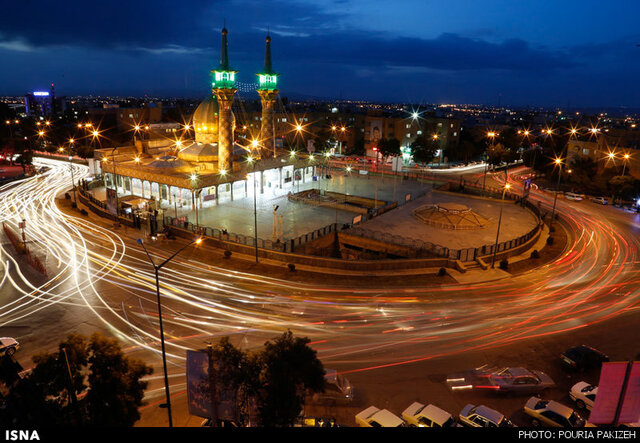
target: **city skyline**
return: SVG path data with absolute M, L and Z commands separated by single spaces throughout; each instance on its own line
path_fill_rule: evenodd
M 217 65 L 220 56 L 216 37 L 224 23 L 229 30 L 229 57 L 243 84 L 253 84 L 262 65 L 264 36 L 269 32 L 273 39 L 273 59 L 282 77 L 281 94 L 387 102 L 438 103 L 474 103 L 490 105 L 583 107 L 638 106 L 640 97 L 633 84 L 640 70 L 640 40 L 632 19 L 640 9 L 638 5 L 604 6 L 591 2 L 565 2 L 557 6 L 545 1 L 516 5 L 503 1 L 459 2 L 453 7 L 430 2 L 405 1 L 395 5 L 337 1 L 331 2 L 283 0 L 267 4 L 246 0 L 208 3 L 195 1 L 173 5 L 142 2 L 112 6 L 86 5 L 74 1 L 59 5 L 34 2 L 14 5 L 16 16 L 29 17 L 26 21 L 11 20 L 12 13 L 0 19 L 0 56 L 13 68 L 0 74 L 0 95 L 19 95 L 55 84 L 61 95 L 140 95 L 205 97 L 209 87 L 209 71 Z M 79 12 L 88 19 L 70 21 Z

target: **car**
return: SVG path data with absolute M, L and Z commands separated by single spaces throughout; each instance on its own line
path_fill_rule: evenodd
M 401 413 L 402 419 L 407 423 L 409 427 L 424 427 L 447 428 L 460 426 L 449 413 L 432 404 L 426 405 L 419 402 L 414 402 Z
M 473 427 L 484 427 L 488 428 L 505 427 L 514 427 L 516 426 L 501 413 L 484 405 L 479 405 L 467 404 L 459 414 L 460 423 L 466 426 Z
M 603 197 L 595 197 L 590 199 L 592 200 L 590 201 L 603 205 L 607 205 L 609 200 Z
M 0 355 L 4 355 L 13 356 L 20 347 L 19 342 L 13 338 L 9 337 L 0 337 Z
M 582 199 L 583 199 L 581 195 L 573 193 L 567 193 L 566 192 L 565 197 L 567 200 L 576 201 L 582 201 Z
M 347 378 L 333 369 L 325 369 L 325 388 L 324 392 L 318 392 L 313 394 L 312 399 L 314 402 L 321 403 L 345 403 L 352 402 L 354 397 L 354 388 Z
M 391 412 L 385 409 L 380 410 L 380 409 L 374 406 L 370 406 L 370 407 L 362 411 L 355 416 L 356 424 L 362 427 L 404 427 L 405 423 L 403 420 Z
M 590 369 L 599 368 L 603 362 L 608 362 L 609 358 L 607 355 L 596 349 L 586 345 L 580 345 L 568 349 L 560 355 L 561 361 L 565 368 L 576 371 L 582 371 Z
M 595 400 L 598 388 L 583 381 L 574 384 L 569 393 L 570 398 L 575 401 L 576 405 L 579 409 L 586 409 L 590 411 L 592 410 Z
M 556 385 L 549 376 L 543 372 L 530 370 L 520 367 L 508 367 L 492 373 L 488 376 L 489 386 L 499 392 L 526 393 L 537 393 Z
M 524 412 L 532 417 L 532 426 L 565 427 L 585 427 L 585 420 L 571 408 L 561 404 L 552 400 L 543 400 L 537 397 L 531 397 L 526 403 L 524 407 Z

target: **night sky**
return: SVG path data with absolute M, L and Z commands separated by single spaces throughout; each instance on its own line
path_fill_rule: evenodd
M 319 97 L 419 103 L 462 103 L 575 107 L 621 106 L 640 107 L 640 34 L 637 23 L 640 12 L 640 2 L 633 0 L 596 1 L 552 0 L 528 1 L 506 0 L 388 0 L 225 0 L 143 0 L 78 1 L 19 0 L 3 3 L 0 26 L 0 95 L 20 95 L 55 82 L 57 95 L 148 95 L 204 97 L 209 89 L 209 71 L 219 64 L 220 32 L 225 20 L 229 33 L 229 57 L 242 82 L 254 83 L 264 61 L 264 39 L 268 28 L 271 34 L 274 69 L 281 74 L 280 87 L 283 95 L 292 94 Z

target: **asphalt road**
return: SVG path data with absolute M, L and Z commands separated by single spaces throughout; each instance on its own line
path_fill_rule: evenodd
M 198 424 L 185 413 L 185 350 L 201 348 L 223 336 L 250 350 L 290 328 L 297 335 L 308 336 L 325 366 L 343 372 L 357 388 L 353 405 L 337 407 L 308 407 L 306 413 L 335 416 L 344 425 L 354 424 L 353 415 L 371 404 L 399 413 L 413 401 L 436 404 L 455 415 L 468 403 L 483 403 L 507 414 L 518 424 L 527 425 L 527 419 L 519 412 L 527 397 L 500 397 L 488 392 L 451 392 L 444 382 L 446 375 L 490 363 L 494 366 L 523 366 L 548 372 L 559 386 L 545 395 L 568 404 L 567 389 L 580 377 L 564 375 L 557 366 L 558 354 L 568 346 L 584 342 L 596 346 L 615 359 L 628 360 L 639 352 L 631 331 L 638 312 L 638 216 L 588 202 L 557 202 L 569 240 L 565 252 L 553 262 L 511 278 L 480 284 L 415 285 L 410 280 L 390 286 L 364 281 L 358 285 L 342 286 L 340 279 L 324 276 L 315 284 L 301 283 L 224 269 L 211 263 L 211 251 L 190 249 L 161 271 L 164 321 L 171 387 L 175 400 L 176 425 Z M 60 210 L 55 198 L 71 183 L 67 164 L 46 160 L 51 170 L 41 177 L 0 188 L 0 219 L 16 230 L 18 221 L 24 218 L 35 249 L 47 258 L 48 279 L 35 275 L 30 268 L 12 261 L 12 251 L 3 240 L 1 271 L 6 277 L 0 290 L 0 335 L 13 335 L 24 345 L 16 357 L 26 367 L 35 353 L 53 349 L 68 333 L 101 331 L 120 339 L 129 356 L 142 359 L 154 367 L 145 400 L 154 406 L 163 399 L 155 286 L 151 266 L 135 240 L 140 233 L 118 229 L 95 217 L 72 217 Z M 153 406 L 145 407 L 141 425 L 163 425 L 165 411 Z M 179 242 L 148 244 L 156 260 L 181 246 Z M 534 193 L 546 208 L 552 206 L 553 195 Z M 596 374 L 581 374 L 588 382 L 597 382 Z M 86 168 L 76 166 L 75 177 L 87 174 Z

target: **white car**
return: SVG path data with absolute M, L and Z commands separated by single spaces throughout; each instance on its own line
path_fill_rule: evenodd
M 592 202 L 597 203 L 602 205 L 606 205 L 608 204 L 608 200 L 606 198 L 602 197 L 595 197 L 591 199 Z
M 501 413 L 486 406 L 482 405 L 477 405 L 467 404 L 462 410 L 459 415 L 459 419 L 462 425 L 473 427 L 484 427 L 488 428 L 505 427 L 514 427 L 516 426 Z
M 567 200 L 576 201 L 582 201 L 583 197 L 581 195 L 573 193 L 567 193 L 566 192 L 565 197 Z
M 595 402 L 598 387 L 594 386 L 582 381 L 575 384 L 570 390 L 569 395 L 572 400 L 576 402 L 576 406 L 580 409 L 585 409 L 591 411 Z
M 20 345 L 14 338 L 6 337 L 0 337 L 0 355 L 6 355 L 11 356 L 19 349 Z
M 402 412 L 402 419 L 411 427 L 426 427 L 447 428 L 460 426 L 449 413 L 431 404 L 425 406 L 424 404 L 418 402 L 414 402 Z
M 358 413 L 355 417 L 356 424 L 361 427 L 405 427 L 405 422 L 394 414 L 385 409 L 381 410 L 374 406 L 372 406 Z

